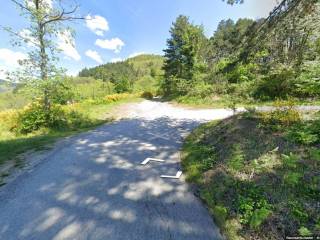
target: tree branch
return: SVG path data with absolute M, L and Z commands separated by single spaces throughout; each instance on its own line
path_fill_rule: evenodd
M 19 33 L 12 30 L 10 29 L 12 28 L 2 26 L 1 24 L 0 26 L 3 30 L 8 32 L 14 35 L 27 42 L 31 42 L 33 44 L 37 46 L 39 46 L 39 43 L 36 42 L 31 40 L 30 38 L 24 37 Z
M 31 13 L 31 9 L 21 3 L 16 0 L 11 0 L 12 2 L 22 9 L 23 9 L 29 12 L 30 13 Z

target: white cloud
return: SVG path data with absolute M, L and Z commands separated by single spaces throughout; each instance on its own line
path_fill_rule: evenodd
M 86 26 L 97 35 L 99 36 L 103 36 L 105 31 L 107 31 L 109 30 L 109 26 L 108 22 L 104 17 L 97 15 L 93 16 L 87 15 L 86 20 Z
M 78 76 L 79 70 L 71 69 L 69 67 L 66 73 L 68 76 L 73 76 L 74 77 Z
M 122 58 L 113 58 L 109 61 L 112 63 L 114 63 L 124 61 Z
M 48 11 L 52 9 L 53 5 L 52 0 L 45 0 L 41 1 L 42 5 L 46 11 Z M 28 0 L 26 1 L 27 7 L 31 8 L 34 7 L 35 7 L 34 1 L 32 0 Z
M 70 32 L 69 31 L 65 31 L 58 34 L 58 48 L 63 51 L 64 54 L 68 57 L 74 60 L 78 61 L 82 58 L 75 47 L 75 41 Z
M 91 50 L 87 50 L 85 53 L 85 55 L 92 59 L 101 64 L 103 63 L 103 61 L 101 57 L 98 53 L 98 52 Z
M 24 29 L 20 31 L 19 34 L 21 37 L 25 39 L 28 46 L 31 47 L 36 46 L 34 45 L 38 42 L 36 38 L 33 37 L 31 31 L 27 29 Z
M 125 45 L 123 41 L 121 39 L 117 38 L 113 38 L 109 40 L 107 39 L 103 40 L 101 39 L 97 39 L 95 43 L 98 46 L 102 48 L 112 50 L 116 53 L 119 53 L 124 45 Z
M 3 48 L 1 49 L 0 50 L 0 61 L 4 63 L 4 65 L 5 65 L 10 68 L 14 67 L 18 67 L 19 65 L 18 61 L 21 60 L 23 60 L 27 58 L 27 55 L 21 52 L 16 52 L 9 49 Z
M 127 57 L 129 58 L 132 58 L 140 55 L 147 54 L 144 52 L 136 52 L 131 54 Z
M 7 79 L 6 69 L 5 69 L 1 67 L 0 68 L 0 79 L 3 80 Z

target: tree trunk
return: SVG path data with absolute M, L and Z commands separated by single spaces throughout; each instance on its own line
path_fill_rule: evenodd
M 47 58 L 45 42 L 44 35 L 45 37 L 45 26 L 42 21 L 43 20 L 38 18 L 37 20 L 38 28 L 38 37 L 40 52 L 40 66 L 41 80 L 43 81 L 44 85 L 43 93 L 44 95 L 44 108 L 47 112 L 48 111 L 50 110 L 50 106 L 49 93 L 47 83 L 48 78 L 47 65 L 48 60 Z M 41 4 L 40 6 L 41 0 L 34 0 L 36 8 L 37 11 L 41 10 Z

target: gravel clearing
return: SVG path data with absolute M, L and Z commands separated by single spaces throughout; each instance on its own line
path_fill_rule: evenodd
M 222 119 L 229 117 L 233 115 L 233 111 L 226 109 L 187 109 L 179 107 L 174 106 L 170 103 L 158 102 L 150 101 L 146 100 L 139 103 L 131 104 L 123 111 L 127 112 L 124 114 L 129 118 L 137 118 L 149 120 L 154 120 L 154 119 L 166 117 L 171 119 L 182 120 L 186 119 L 198 121 L 208 121 Z M 240 108 L 236 111 L 239 112 L 244 111 L 244 108 Z

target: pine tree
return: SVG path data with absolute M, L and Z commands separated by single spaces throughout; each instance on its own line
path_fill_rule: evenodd
M 167 41 L 167 49 L 164 50 L 165 54 L 165 60 L 163 68 L 165 72 L 165 79 L 163 83 L 163 89 L 166 94 L 184 94 L 192 85 L 196 74 L 203 68 L 204 64 L 203 50 L 206 44 L 206 39 L 204 35 L 203 27 L 191 24 L 189 21 L 188 17 L 180 15 L 170 30 L 171 37 Z

